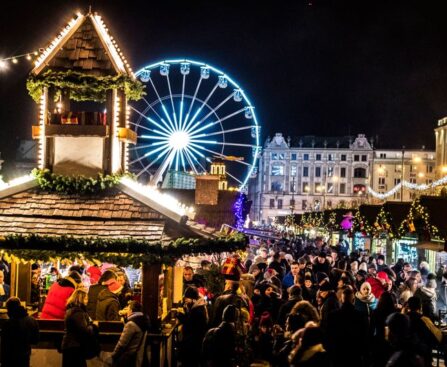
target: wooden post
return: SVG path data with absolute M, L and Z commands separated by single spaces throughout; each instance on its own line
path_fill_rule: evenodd
M 25 302 L 29 304 L 31 300 L 31 265 L 14 262 L 11 262 L 11 275 L 10 296 L 19 297 L 21 301 Z
M 144 263 L 142 267 L 142 299 L 143 311 L 149 316 L 151 324 L 153 330 L 160 330 L 161 324 L 159 317 L 159 305 L 160 299 L 159 278 L 161 271 L 161 264 L 150 264 Z

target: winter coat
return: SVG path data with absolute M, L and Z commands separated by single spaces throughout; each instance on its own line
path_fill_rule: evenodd
M 186 308 L 186 312 L 184 315 L 180 314 L 178 316 L 183 325 L 182 330 L 182 341 L 180 347 L 180 357 L 184 366 L 197 366 L 201 358 L 202 342 L 207 331 L 208 319 L 208 315 L 206 303 L 205 299 L 199 298 L 190 307 Z
M 436 316 L 437 298 L 436 289 L 423 286 L 417 289 L 414 296 L 420 299 L 422 304 L 423 314 L 433 320 L 437 317 Z
M 82 345 L 90 340 L 94 337 L 94 333 L 92 324 L 87 312 L 85 306 L 69 306 L 66 313 L 65 320 L 65 333 L 63 338 L 61 347 L 62 351 L 69 349 L 74 349 L 81 348 Z
M 213 355 L 205 356 L 206 362 L 208 367 L 229 367 L 233 366 L 233 362 L 236 355 L 236 332 L 234 324 L 227 322 L 223 321 L 218 327 L 209 331 L 210 332 L 214 332 L 216 340 L 213 341 L 218 348 L 213 348 Z
M 297 298 L 290 299 L 286 302 L 280 307 L 277 322 L 282 328 L 284 328 L 286 323 L 287 318 L 290 313 L 292 309 L 298 302 L 302 300 L 302 297 L 295 297 Z
M 212 326 L 217 327 L 222 322 L 222 318 L 223 312 L 226 307 L 231 304 L 235 306 L 239 309 L 244 308 L 249 312 L 249 306 L 247 301 L 242 297 L 229 291 L 225 291 L 221 296 L 218 296 L 213 306 L 213 318 L 211 324 Z
M 335 367 L 356 366 L 360 367 L 365 365 L 364 360 L 368 353 L 368 322 L 366 317 L 356 310 L 353 304 L 348 303 L 344 303 L 339 310 L 334 311 L 328 315 L 327 332 L 327 349 L 332 357 Z M 349 346 L 349 353 L 346 349 L 346 346 Z
M 4 295 L 0 296 L 0 302 L 5 302 L 9 299 L 10 295 L 10 286 L 7 284 L 3 284 L 4 293 L 5 293 Z
M 294 285 L 294 277 L 291 272 L 290 272 L 286 274 L 282 281 L 282 285 L 286 290 L 290 287 Z
M 318 344 L 308 348 L 305 350 L 299 350 L 291 361 L 290 366 L 293 367 L 331 367 L 332 365 L 331 361 L 327 352 L 323 348 L 322 344 Z
M 112 354 L 113 366 L 116 367 L 132 367 L 136 366 L 138 352 L 140 348 L 144 348 L 143 343 L 145 334 L 149 328 L 149 319 L 139 311 L 131 315 L 125 325 L 119 340 Z
M 37 321 L 33 318 L 28 316 L 26 311 L 23 307 L 17 316 L 18 317 L 12 317 L 2 325 L 1 336 L 1 367 L 28 367 L 30 363 L 31 347 L 32 344 L 37 344 L 39 337 L 39 329 Z
M 65 317 L 66 308 L 66 304 L 68 299 L 74 291 L 76 286 L 75 281 L 68 277 L 61 280 L 53 284 L 50 288 L 44 305 L 41 314 L 40 319 L 59 319 L 63 320 Z
M 356 292 L 354 306 L 355 304 L 355 309 L 362 313 L 369 320 L 371 316 L 372 312 L 372 311 L 376 309 L 378 303 L 377 298 L 376 299 L 372 293 L 368 297 L 364 297 L 360 292 Z
M 96 319 L 100 321 L 119 321 L 120 317 L 119 313 L 120 309 L 119 296 L 112 292 L 107 288 L 103 290 L 98 294 L 98 299 L 96 309 Z
M 98 284 L 94 284 L 89 287 L 88 294 L 88 298 L 87 311 L 89 315 L 92 320 L 96 320 L 96 313 L 98 298 L 99 293 L 104 290 L 107 289 L 107 285 Z

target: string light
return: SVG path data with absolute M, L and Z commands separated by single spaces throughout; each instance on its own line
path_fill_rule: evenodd
M 7 68 L 10 63 L 14 64 L 18 64 L 20 59 L 24 58 L 29 61 L 32 61 L 33 57 L 31 56 L 33 55 L 37 56 L 39 54 L 37 50 L 32 52 L 26 53 L 13 56 L 9 57 L 1 58 L 0 56 L 0 70 L 4 70 L 7 69 Z
M 430 184 L 416 184 L 405 180 L 398 184 L 392 189 L 385 193 L 381 193 L 377 192 L 369 186 L 367 187 L 369 193 L 376 198 L 383 200 L 388 197 L 394 194 L 400 190 L 402 186 L 405 188 L 412 190 L 423 191 L 447 184 L 447 175 L 439 179 Z

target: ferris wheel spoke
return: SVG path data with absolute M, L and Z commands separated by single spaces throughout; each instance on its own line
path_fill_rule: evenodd
M 185 127 L 185 130 L 188 130 L 188 127 L 192 125 L 192 124 L 195 120 L 199 114 L 202 110 L 205 105 L 207 105 L 208 102 L 211 97 L 217 89 L 219 85 L 219 83 L 216 83 L 216 84 L 207 97 L 202 103 L 195 113 L 194 115 Z
M 170 81 L 169 74 L 167 74 L 166 77 L 167 83 L 170 96 L 171 103 L 172 109 L 173 119 L 174 117 L 175 130 L 178 130 L 179 126 L 177 120 L 175 108 L 173 98 Z
M 184 172 L 188 171 L 186 170 L 186 166 L 185 161 L 184 154 L 180 153 L 179 155 L 180 155 L 181 162 L 183 169 Z
M 195 166 L 193 161 L 190 156 L 187 150 L 184 150 L 185 154 L 185 156 L 189 164 L 195 173 L 196 174 L 198 174 L 198 172 Z
M 166 137 L 153 135 L 141 135 L 140 138 L 145 139 L 149 139 L 162 140 L 166 141 L 167 140 Z
M 136 150 L 149 148 L 157 145 L 157 146 L 162 144 L 166 144 L 166 142 L 162 141 L 163 142 L 159 142 L 148 144 L 134 146 L 129 148 L 130 151 L 132 151 Z
M 243 108 L 230 114 L 222 118 L 220 118 L 213 122 L 209 123 L 206 125 L 192 132 L 193 131 L 186 131 L 189 133 L 197 133 L 199 132 L 207 129 L 222 122 L 231 118 L 245 111 L 245 108 Z
M 172 149 L 169 146 L 165 151 L 160 154 L 153 160 L 140 171 L 136 176 L 137 178 L 142 174 L 145 172 L 147 172 L 151 166 L 152 167 L 169 149 Z
M 205 121 L 206 121 L 206 119 L 214 113 L 214 114 L 227 102 L 235 95 L 235 92 L 234 92 L 231 94 L 223 101 L 217 106 L 213 109 L 204 117 L 197 122 L 190 130 L 193 131 L 195 127 L 196 127 Z
M 183 110 L 184 96 L 185 86 L 186 76 L 184 73 L 182 83 L 182 90 L 180 106 L 179 119 L 179 125 L 180 131 L 182 128 Z
M 193 97 L 191 102 L 187 113 L 185 117 L 184 126 L 186 126 L 186 124 L 191 112 L 199 90 L 201 83 L 203 79 L 202 76 L 199 79 L 198 83 L 195 90 Z
M 157 96 L 159 102 L 165 115 L 167 119 L 171 125 L 172 126 L 170 127 L 175 126 L 172 121 L 168 113 L 158 92 L 152 79 L 151 77 L 149 80 Z M 172 127 L 171 130 L 173 130 Z
M 170 149 L 170 148 L 167 143 L 166 144 L 162 146 L 152 150 L 146 153 L 142 156 L 130 162 L 129 164 L 133 164 L 142 160 L 143 159 L 148 157 L 164 149 L 166 150 Z M 164 153 L 164 152 L 165 151 L 161 152 Z
M 225 171 L 227 175 L 236 181 L 241 185 L 243 185 L 243 182 L 241 181 L 233 175 L 227 170 Z
M 144 101 L 148 106 L 155 114 L 158 118 L 159 120 L 163 122 L 168 130 L 173 131 L 171 128 L 159 114 L 147 100 L 144 97 L 142 98 Z
M 193 151 L 195 150 L 190 148 L 192 147 L 186 147 L 185 149 L 194 159 L 201 168 L 202 168 L 203 172 L 206 172 L 206 170 L 205 168 L 200 162 L 194 154 L 192 154 L 191 150 Z M 204 155 L 196 151 L 195 152 L 200 156 L 204 157 Z
M 256 126 L 255 125 L 251 125 L 249 126 L 241 127 L 237 128 L 224 130 L 212 133 L 209 133 L 205 134 L 205 133 L 197 135 L 192 135 L 189 137 L 193 139 L 196 138 L 205 137 L 225 134 L 238 131 L 251 129 Z
M 133 107 L 131 105 L 131 109 L 150 122 L 164 131 L 168 134 L 172 133 L 173 132 L 170 128 L 169 125 L 168 126 L 162 118 L 161 120 L 166 126 L 166 128 L 161 125 L 151 118 L 145 115 Z M 136 126 L 140 126 L 142 125 L 138 125 Z
M 230 156 L 226 155 L 223 154 L 210 149 L 208 149 L 198 145 L 192 144 L 193 146 L 208 152 L 217 156 L 225 160 L 230 160 Z M 233 161 L 244 165 L 250 167 L 252 167 L 252 165 L 248 163 L 241 160 L 235 159 L 231 159 L 231 161 Z M 192 149 L 192 147 L 188 147 L 191 149 Z M 203 154 L 202 155 L 203 157 Z
M 156 171 L 154 175 L 151 180 L 152 185 L 156 185 L 160 180 L 170 163 L 174 158 L 174 157 L 177 152 L 178 151 L 170 147 L 168 147 L 169 153 L 170 154 L 166 154 L 163 152 L 159 154 L 158 158 L 164 155 L 165 155 L 165 157 L 162 162 L 158 169 Z
M 236 143 L 226 142 L 213 141 L 203 140 L 191 139 L 190 142 L 193 143 L 211 144 L 214 145 L 229 146 L 244 147 L 251 148 L 255 148 L 258 146 L 251 144 Z

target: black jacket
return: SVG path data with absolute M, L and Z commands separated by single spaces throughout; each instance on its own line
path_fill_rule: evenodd
M 112 292 L 107 288 L 103 290 L 98 294 L 98 299 L 96 309 L 96 319 L 102 321 L 119 321 L 120 319 L 119 313 L 120 307 L 119 298 L 116 294 Z
M 3 324 L 1 334 L 1 367 L 28 367 L 31 353 L 31 344 L 37 344 L 39 337 L 39 328 L 36 320 L 28 316 L 26 310 L 23 308 L 16 317 L 12 317 Z
M 82 348 L 83 343 L 87 343 L 94 335 L 93 328 L 92 324 L 85 307 L 75 306 L 68 306 L 67 309 L 65 319 L 65 333 L 62 342 L 62 350 L 65 350 L 75 348 Z
M 289 299 L 288 301 L 281 305 L 278 316 L 277 323 L 284 329 L 287 319 L 288 316 L 295 305 L 297 303 L 302 300 L 302 297 L 297 297 L 299 298 Z
M 107 289 L 107 286 L 100 284 L 95 284 L 90 286 L 88 293 L 88 298 L 87 311 L 89 315 L 92 320 L 96 320 L 96 312 L 98 297 L 99 293 L 104 290 Z

